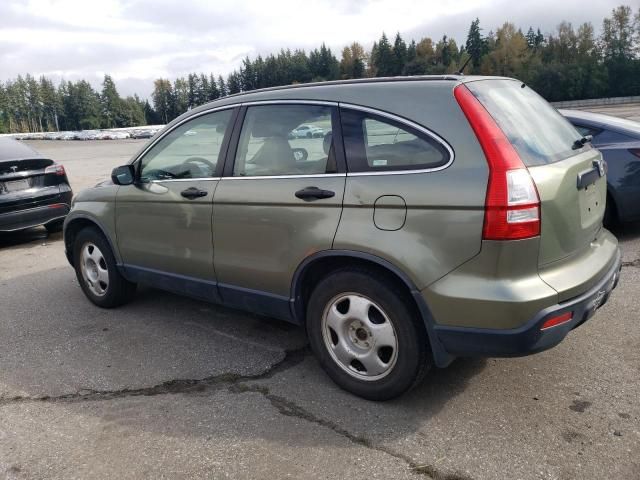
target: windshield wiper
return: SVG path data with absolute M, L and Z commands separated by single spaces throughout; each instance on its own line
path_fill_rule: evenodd
M 572 149 L 575 150 L 582 148 L 586 143 L 591 143 L 592 139 L 592 135 L 586 135 L 576 140 L 573 144 Z

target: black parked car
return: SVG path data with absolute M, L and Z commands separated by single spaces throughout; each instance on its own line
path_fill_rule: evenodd
M 601 151 L 608 167 L 607 179 L 608 185 L 607 209 L 605 215 L 605 223 L 640 221 L 640 123 L 606 115 L 574 110 L 560 110 L 561 114 L 565 116 L 577 129 L 583 135 L 593 135 L 592 145 Z
M 69 211 L 73 194 L 63 166 L 47 158 L 28 146 L 10 137 L 0 137 L 0 232 L 14 231 L 42 225 L 50 232 L 61 230 L 64 219 Z

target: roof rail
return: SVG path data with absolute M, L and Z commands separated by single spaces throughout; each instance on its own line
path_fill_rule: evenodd
M 263 88 L 232 94 L 220 98 L 231 98 L 250 94 L 274 91 L 296 88 L 303 88 L 323 86 L 345 85 L 354 84 L 382 83 L 393 82 L 422 81 L 445 80 L 459 80 L 460 75 L 455 74 L 451 75 L 431 75 L 409 76 L 384 77 L 366 78 L 342 80 L 325 81 L 304 83 L 300 83 Z

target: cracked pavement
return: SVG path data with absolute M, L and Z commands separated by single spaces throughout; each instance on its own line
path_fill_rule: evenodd
M 619 288 L 595 317 L 575 331 L 557 348 L 529 357 L 510 359 L 459 359 L 448 368 L 431 372 L 422 385 L 400 399 L 384 403 L 367 402 L 340 390 L 326 377 L 310 354 L 302 331 L 291 325 L 142 287 L 132 303 L 116 310 L 101 310 L 86 301 L 65 258 L 60 233 L 48 237 L 43 228 L 0 237 L 0 478 L 330 478 L 545 479 L 640 478 L 640 298 L 640 224 L 618 230 L 624 262 Z M 41 142 L 31 144 L 65 164 L 75 190 L 94 184 L 138 148 L 140 142 Z

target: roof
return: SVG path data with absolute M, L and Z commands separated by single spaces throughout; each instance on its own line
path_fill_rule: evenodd
M 456 75 L 431 75 L 369 78 L 329 81 L 306 83 L 278 86 L 238 93 L 226 96 L 197 107 L 183 114 L 168 124 L 170 125 L 199 112 L 213 108 L 218 107 L 256 101 L 293 99 L 300 100 L 315 100 L 340 101 L 340 97 L 349 96 L 348 92 L 354 92 L 354 89 L 373 88 L 378 87 L 382 84 L 416 84 L 428 82 L 442 85 L 442 83 L 454 84 L 486 79 L 508 79 L 504 77 L 472 76 Z
M 46 158 L 44 156 L 29 146 L 11 137 L 0 137 L 0 162 L 5 161 Z
M 236 106 L 245 103 L 271 101 L 319 101 L 363 105 L 394 114 L 416 118 L 415 108 L 425 112 L 424 105 L 415 99 L 423 98 L 424 86 L 428 84 L 433 94 L 438 95 L 438 91 L 443 94 L 441 98 L 445 97 L 445 92 L 450 93 L 456 85 L 473 81 L 494 79 L 515 80 L 504 77 L 449 75 L 425 75 L 423 76 L 385 77 L 329 81 L 288 85 L 248 91 L 223 97 L 192 109 L 177 117 L 164 127 L 151 141 L 176 125 L 195 115 L 217 108 Z M 146 145 L 138 151 L 133 158 L 137 158 L 146 148 Z M 411 114 L 406 112 L 413 109 Z

